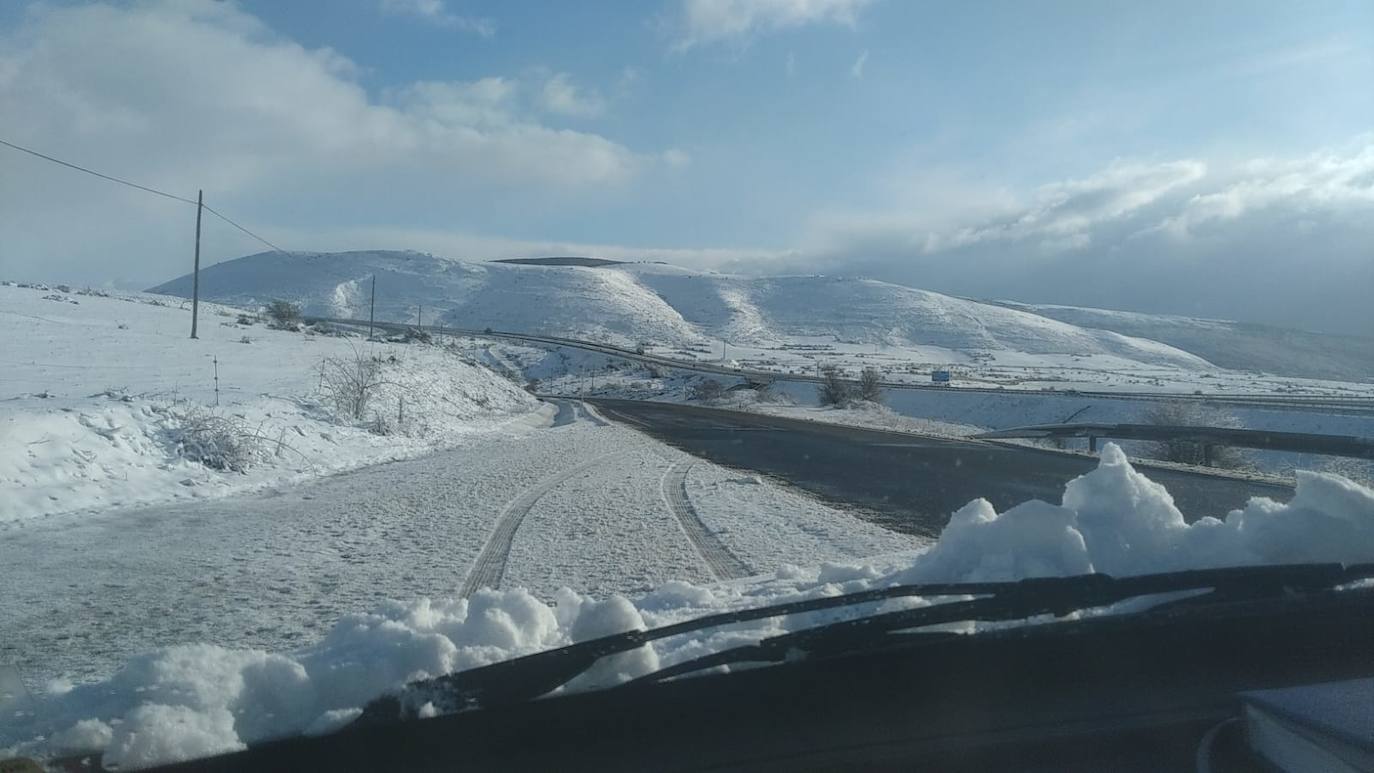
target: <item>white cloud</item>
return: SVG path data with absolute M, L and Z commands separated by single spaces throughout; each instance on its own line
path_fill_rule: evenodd
M 1199 161 L 1185 160 L 1158 164 L 1116 163 L 1089 177 L 1041 185 L 1024 199 L 1004 198 L 994 209 L 972 199 L 996 199 L 984 191 L 973 193 L 942 220 L 929 217 L 927 202 L 914 202 L 911 211 L 845 213 L 829 215 L 820 225 L 833 243 L 885 233 L 887 238 L 901 236 L 909 245 L 927 254 L 992 242 L 1031 244 L 1048 250 L 1083 249 L 1092 243 L 1095 232 L 1107 223 L 1120 220 L 1149 205 L 1171 191 L 1201 179 L 1207 167 Z M 933 198 L 948 198 L 948 191 L 942 186 L 926 194 Z
M 0 104 L 5 139 L 191 198 L 200 187 L 217 207 L 270 237 L 277 222 L 394 222 L 408 218 L 460 224 L 495 214 L 595 206 L 661 166 L 659 149 L 639 153 L 596 133 L 555 128 L 541 123 L 524 80 L 498 76 L 469 82 L 418 82 L 372 96 L 352 78 L 357 66 L 329 49 L 309 49 L 282 38 L 235 5 L 207 0 L 143 0 L 127 4 L 35 5 L 18 25 L 0 31 Z M 173 204 L 6 151 L 0 159 L 0 268 L 12 275 L 37 269 L 71 278 L 86 270 L 155 278 L 166 275 L 186 240 Z M 69 225 L 78 213 L 85 224 L 84 240 Z M 116 270 L 108 263 L 110 254 L 128 255 Z
M 850 68 L 850 76 L 856 79 L 862 79 L 865 67 L 869 56 L 869 52 L 866 48 L 856 59 Z
M 662 159 L 669 167 L 677 169 L 683 168 L 689 165 L 691 161 L 691 157 L 687 152 L 677 148 L 671 148 L 663 152 Z
M 496 30 L 495 23 L 491 19 L 463 16 L 450 12 L 442 0 L 381 0 L 381 9 L 384 13 L 412 17 L 439 26 L 451 28 L 473 33 L 483 37 L 492 37 Z
M 787 269 L 859 274 L 958 294 L 1229 318 L 1366 334 L 1374 328 L 1374 306 L 1368 303 L 1368 289 L 1374 285 L 1374 137 L 1364 137 L 1347 146 L 1289 159 L 1260 159 L 1241 164 L 1187 160 L 1149 163 L 1120 161 L 1086 177 L 1043 185 L 1022 196 L 1003 190 L 964 189 L 947 180 L 908 198 L 901 209 L 825 213 L 816 217 L 801 250 L 782 261 Z
M 1161 231 L 1178 238 L 1186 238 L 1211 225 L 1239 219 L 1249 214 L 1276 208 L 1288 212 L 1296 212 L 1342 208 L 1374 208 L 1374 143 L 1350 154 L 1328 151 L 1293 160 L 1263 159 L 1252 161 L 1235 172 L 1235 178 L 1219 190 L 1197 194 L 1188 199 L 1179 210 L 1145 232 Z
M 746 41 L 758 34 L 817 24 L 834 24 L 853 27 L 859 13 L 872 0 L 683 0 L 678 24 L 679 34 L 676 46 L 679 50 L 712 43 Z
M 597 91 L 580 87 L 574 84 L 569 74 L 560 72 L 552 75 L 545 80 L 541 90 L 540 104 L 547 111 L 566 116 L 584 118 L 594 117 L 602 114 L 606 106 L 605 101 Z

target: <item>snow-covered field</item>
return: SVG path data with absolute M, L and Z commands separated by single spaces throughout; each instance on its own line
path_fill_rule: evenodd
M 748 277 L 690 270 L 659 263 L 624 263 L 594 268 L 462 261 L 411 252 L 379 251 L 339 253 L 264 253 L 221 263 L 202 272 L 204 297 L 251 308 L 278 297 L 301 302 L 309 314 L 336 317 L 366 318 L 372 277 L 376 275 L 378 319 L 563 336 L 645 348 L 646 352 L 675 359 L 718 362 L 786 374 L 813 374 L 823 364 L 855 371 L 871 364 L 892 380 L 928 384 L 935 369 L 952 370 L 956 384 L 1014 389 L 1100 389 L 1128 391 L 1374 395 L 1374 374 L 1361 352 L 1374 346 L 1352 338 L 1276 330 L 1262 336 L 1251 331 L 1239 347 L 1235 322 L 1188 326 L 1185 348 L 1091 324 L 1102 316 L 1064 321 L 1039 308 L 979 302 L 872 280 L 823 276 Z M 183 297 L 190 295 L 189 276 L 156 287 L 156 291 Z M 1132 331 L 1174 330 L 1179 326 L 1162 317 Z M 1322 349 L 1322 362 L 1305 371 L 1303 353 Z M 1209 360 L 1202 352 L 1228 354 L 1226 369 Z M 1332 365 L 1343 348 L 1355 355 L 1338 368 Z M 1265 375 L 1281 364 L 1281 376 Z
M 103 749 L 105 762 L 130 767 L 240 749 L 247 743 L 288 734 L 327 732 L 349 722 L 369 699 L 408 682 L 627 629 L 657 626 L 722 610 L 824 596 L 908 582 L 995 580 L 1101 571 L 1120 575 L 1181 568 L 1308 561 L 1374 561 L 1374 492 L 1333 475 L 1301 474 L 1296 495 L 1287 505 L 1258 498 L 1241 510 L 1187 524 L 1164 489 L 1133 469 L 1115 446 L 1107 446 L 1098 469 L 1067 484 L 1061 503 L 1029 502 L 999 513 L 981 499 L 959 510 L 934 546 L 875 559 L 799 567 L 787 563 L 755 578 L 715 583 L 668 581 L 648 590 L 605 596 L 562 589 L 542 598 L 523 589 L 480 591 L 470 598 L 435 596 L 377 603 L 371 612 L 346 614 L 315 642 L 281 652 L 204 643 L 165 647 L 135 658 L 109 678 L 92 684 L 52 683 L 36 697 L 23 696 L 13 719 L 0 726 L 0 744 L 38 755 Z M 610 685 L 703 654 L 873 609 L 795 615 L 664 640 L 605 662 L 566 689 L 584 689 Z M 565 429 L 566 436 L 611 435 L 625 430 Z M 930 603 L 922 598 L 883 602 L 883 610 Z M 431 567 L 411 563 L 409 571 L 431 572 Z
M 359 339 L 267 329 L 262 323 L 239 324 L 239 310 L 202 303 L 198 340 L 189 340 L 190 305 L 168 297 L 137 294 L 99 295 L 0 285 L 1 358 L 0 389 L 0 525 L 39 516 L 180 499 L 216 497 L 426 453 L 511 422 L 547 421 L 537 401 L 519 386 L 487 368 L 437 347 L 368 343 Z M 380 360 L 380 381 L 363 420 L 341 419 L 321 388 L 321 364 L 327 357 L 354 361 L 360 355 Z M 197 429 L 219 425 L 243 445 L 251 463 L 241 471 L 211 469 L 191 458 Z M 380 420 L 389 425 L 389 434 L 380 435 L 362 426 Z

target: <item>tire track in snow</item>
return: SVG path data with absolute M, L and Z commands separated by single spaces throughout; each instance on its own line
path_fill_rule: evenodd
M 524 518 L 540 499 L 562 483 L 625 452 L 612 452 L 592 459 L 541 481 L 520 495 L 504 508 L 481 551 L 475 560 L 459 592 L 462 597 L 468 598 L 479 589 L 485 587 L 498 588 L 504 575 L 514 537 Z
M 690 457 L 673 463 L 660 479 L 660 488 L 663 500 L 675 517 L 713 575 L 719 580 L 747 577 L 753 573 L 749 566 L 743 562 L 713 533 L 703 523 L 687 495 L 686 486 L 687 475 L 696 460 Z

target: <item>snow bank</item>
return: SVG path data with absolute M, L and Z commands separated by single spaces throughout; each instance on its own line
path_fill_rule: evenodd
M 538 408 L 538 402 L 508 378 L 437 346 L 372 344 L 359 339 L 264 329 L 261 324 L 241 324 L 239 311 L 203 303 L 198 341 L 188 340 L 189 313 L 174 301 L 143 295 L 82 294 L 43 296 L 38 289 L 0 286 L 0 319 L 6 327 L 5 366 L 0 372 L 0 525 L 57 513 L 223 495 L 424 453 Z M 321 395 L 320 363 L 327 357 L 352 358 L 359 352 L 383 363 L 368 422 L 339 421 Z M 210 422 L 220 434 L 213 441 L 238 443 L 246 464 L 204 463 L 187 431 Z M 362 425 L 381 417 L 394 434 L 379 436 Z
M 658 626 L 722 610 L 790 601 L 910 582 L 1001 580 L 1099 571 L 1120 574 L 1257 563 L 1374 560 L 1374 491 L 1331 474 L 1303 473 L 1289 504 L 1258 498 L 1225 516 L 1186 523 L 1166 490 L 1132 468 L 1119 448 L 1108 444 L 1097 469 L 1069 483 L 1059 505 L 1032 500 L 1000 513 L 980 499 L 957 511 L 937 543 L 925 552 L 880 557 L 858 565 L 827 565 L 812 569 L 784 566 L 771 576 L 707 587 L 672 581 L 633 601 L 619 596 L 598 600 L 564 589 L 547 604 L 523 590 L 481 591 L 472 598 L 387 603 L 372 612 L 344 617 L 320 643 L 286 655 L 205 645 L 172 646 L 135 659 L 107 681 L 74 687 L 55 685 L 31 710 L 5 714 L 0 743 L 30 755 L 104 749 L 105 761 L 129 768 L 230 750 L 280 735 L 327 732 L 348 723 L 368 700 L 405 683 L 624 630 Z M 731 626 L 725 629 L 670 639 L 606 660 L 567 689 L 585 689 L 614 684 L 683 660 L 854 613 L 833 610 Z

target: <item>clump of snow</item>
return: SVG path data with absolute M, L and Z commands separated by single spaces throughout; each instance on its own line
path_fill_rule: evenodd
M 134 769 L 225 753 L 247 748 L 235 732 L 235 718 L 228 710 L 216 707 L 198 710 L 187 706 L 171 706 L 159 704 L 144 704 L 129 712 L 113 734 L 103 758 L 104 765 L 118 769 Z
M 1374 491 L 1334 474 L 1298 471 L 1295 497 L 1286 504 L 1258 497 L 1221 519 L 1206 516 L 1189 525 L 1166 489 L 1132 467 L 1118 445 L 1106 444 L 1098 468 L 1068 483 L 1060 506 L 1038 501 L 1025 502 L 999 514 L 984 500 L 976 500 L 956 513 L 935 546 L 904 575 L 906 581 L 980 581 L 1099 572 L 1125 575 L 1199 567 L 1322 561 L 1355 562 L 1374 558 Z
M 0 743 L 28 754 L 104 750 L 105 760 L 129 768 L 231 750 L 276 736 L 327 732 L 347 724 L 370 699 L 414 681 L 620 631 L 660 626 L 710 613 L 913 582 L 1001 580 L 1099 571 L 1120 574 L 1247 564 L 1374 560 L 1374 491 L 1333 474 L 1302 473 L 1293 499 L 1285 504 L 1258 497 L 1224 517 L 1186 523 L 1165 489 L 1131 467 L 1119 448 L 1109 444 L 1097 469 L 1069 483 L 1060 505 L 1032 500 L 999 513 L 980 499 L 957 511 L 937 543 L 927 550 L 811 569 L 787 565 L 766 576 L 705 587 L 672 581 L 634 601 L 617 595 L 599 601 L 565 589 L 549 605 L 523 590 L 480 591 L 472 598 L 385 603 L 372 612 L 344 617 L 320 643 L 286 655 L 202 645 L 172 646 L 135 659 L 110 679 L 50 694 L 35 709 L 0 727 Z M 583 689 L 614 684 L 693 657 L 837 618 L 835 610 L 735 625 L 720 630 L 670 638 L 606 660 L 567 689 Z M 878 607 L 892 609 L 927 603 L 915 598 Z

